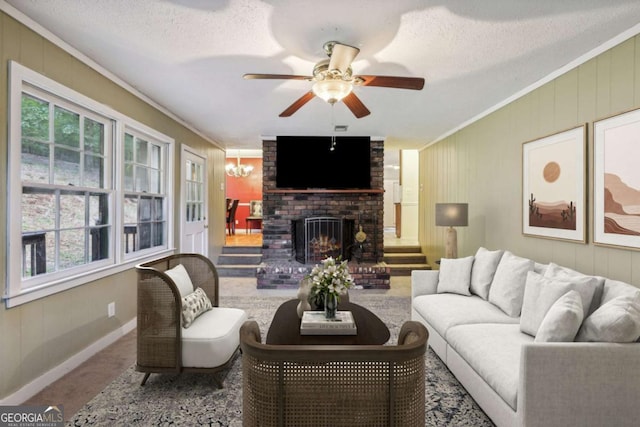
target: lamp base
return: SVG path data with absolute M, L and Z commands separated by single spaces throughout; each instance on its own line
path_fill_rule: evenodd
M 445 258 L 457 258 L 457 232 L 453 227 L 449 227 L 446 232 L 445 239 Z

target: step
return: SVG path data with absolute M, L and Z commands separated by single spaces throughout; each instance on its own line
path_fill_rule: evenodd
M 383 257 L 383 261 L 390 264 L 426 264 L 427 260 L 425 255 L 421 253 L 389 253 L 385 251 Z
M 421 247 L 418 245 L 404 245 L 402 246 L 385 246 L 384 249 L 384 253 L 421 253 Z
M 257 267 L 259 266 L 251 265 L 218 265 L 216 267 L 219 277 L 256 277 Z
M 262 254 L 262 246 L 223 246 L 222 250 L 222 254 Z
M 262 259 L 262 254 L 242 253 L 234 253 L 230 254 L 221 254 L 218 258 L 217 265 L 247 265 L 254 266 L 259 265 Z
M 411 276 L 411 271 L 416 270 L 430 270 L 432 269 L 430 265 L 421 263 L 419 264 L 391 264 L 387 263 L 387 265 L 391 270 L 391 276 Z

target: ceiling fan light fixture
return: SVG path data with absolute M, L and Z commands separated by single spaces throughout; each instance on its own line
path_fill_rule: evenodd
M 345 97 L 350 94 L 353 88 L 352 84 L 350 82 L 339 79 L 330 79 L 328 80 L 321 80 L 316 82 L 312 87 L 313 93 L 317 96 L 330 104 L 333 104 L 340 101 Z

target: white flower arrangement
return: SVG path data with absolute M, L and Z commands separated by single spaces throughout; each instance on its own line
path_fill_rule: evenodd
M 309 300 L 319 302 L 323 299 L 325 294 L 334 295 L 339 300 L 340 295 L 345 293 L 354 283 L 353 279 L 350 274 L 347 261 L 342 261 L 339 256 L 336 260 L 332 257 L 328 257 L 319 264 L 314 266 L 307 278 L 311 283 L 311 291 L 309 296 Z

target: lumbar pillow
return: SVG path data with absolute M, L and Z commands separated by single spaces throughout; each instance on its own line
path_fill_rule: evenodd
M 583 319 L 584 313 L 581 296 L 577 291 L 571 290 L 559 298 L 550 308 L 542 321 L 535 337 L 534 342 L 569 342 L 573 341 L 579 329 Z
M 194 292 L 186 296 L 182 300 L 182 311 L 183 327 L 188 328 L 199 315 L 213 308 L 212 305 L 205 292 L 201 288 L 197 288 Z
M 521 311 L 527 274 L 529 271 L 533 270 L 534 264 L 532 260 L 516 256 L 509 251 L 505 251 L 496 270 L 489 292 L 489 301 L 501 309 L 510 316 L 515 317 L 519 316 Z
M 437 289 L 437 293 L 455 293 L 463 295 L 470 295 L 470 284 L 472 267 L 474 262 L 474 257 L 472 256 L 456 259 L 449 259 L 445 258 L 441 259 L 438 284 Z
M 182 298 L 194 292 L 194 287 L 188 274 L 185 268 L 181 263 L 175 267 L 164 272 L 168 276 L 173 280 L 177 287 Z
M 476 253 L 471 273 L 470 292 L 479 296 L 486 301 L 489 295 L 489 290 L 497 267 L 503 254 L 503 250 L 490 251 L 481 246 Z
M 632 342 L 636 341 L 640 336 L 640 294 L 636 294 L 617 297 L 604 304 L 586 319 L 585 319 L 576 339 L 578 341 L 613 342 L 619 343 Z
M 554 263 L 549 263 L 548 267 L 544 275 L 546 277 L 570 282 L 576 285 L 574 289 L 578 291 L 582 297 L 583 307 L 585 311 L 585 318 L 596 308 L 601 296 L 604 283 L 604 279 L 600 277 L 585 275 L 574 270 L 560 266 Z
M 521 331 L 530 335 L 535 336 L 545 316 L 554 303 L 569 291 L 572 290 L 572 284 L 568 282 L 558 281 L 547 278 L 533 271 L 529 271 L 527 276 L 521 313 L 520 326 Z

